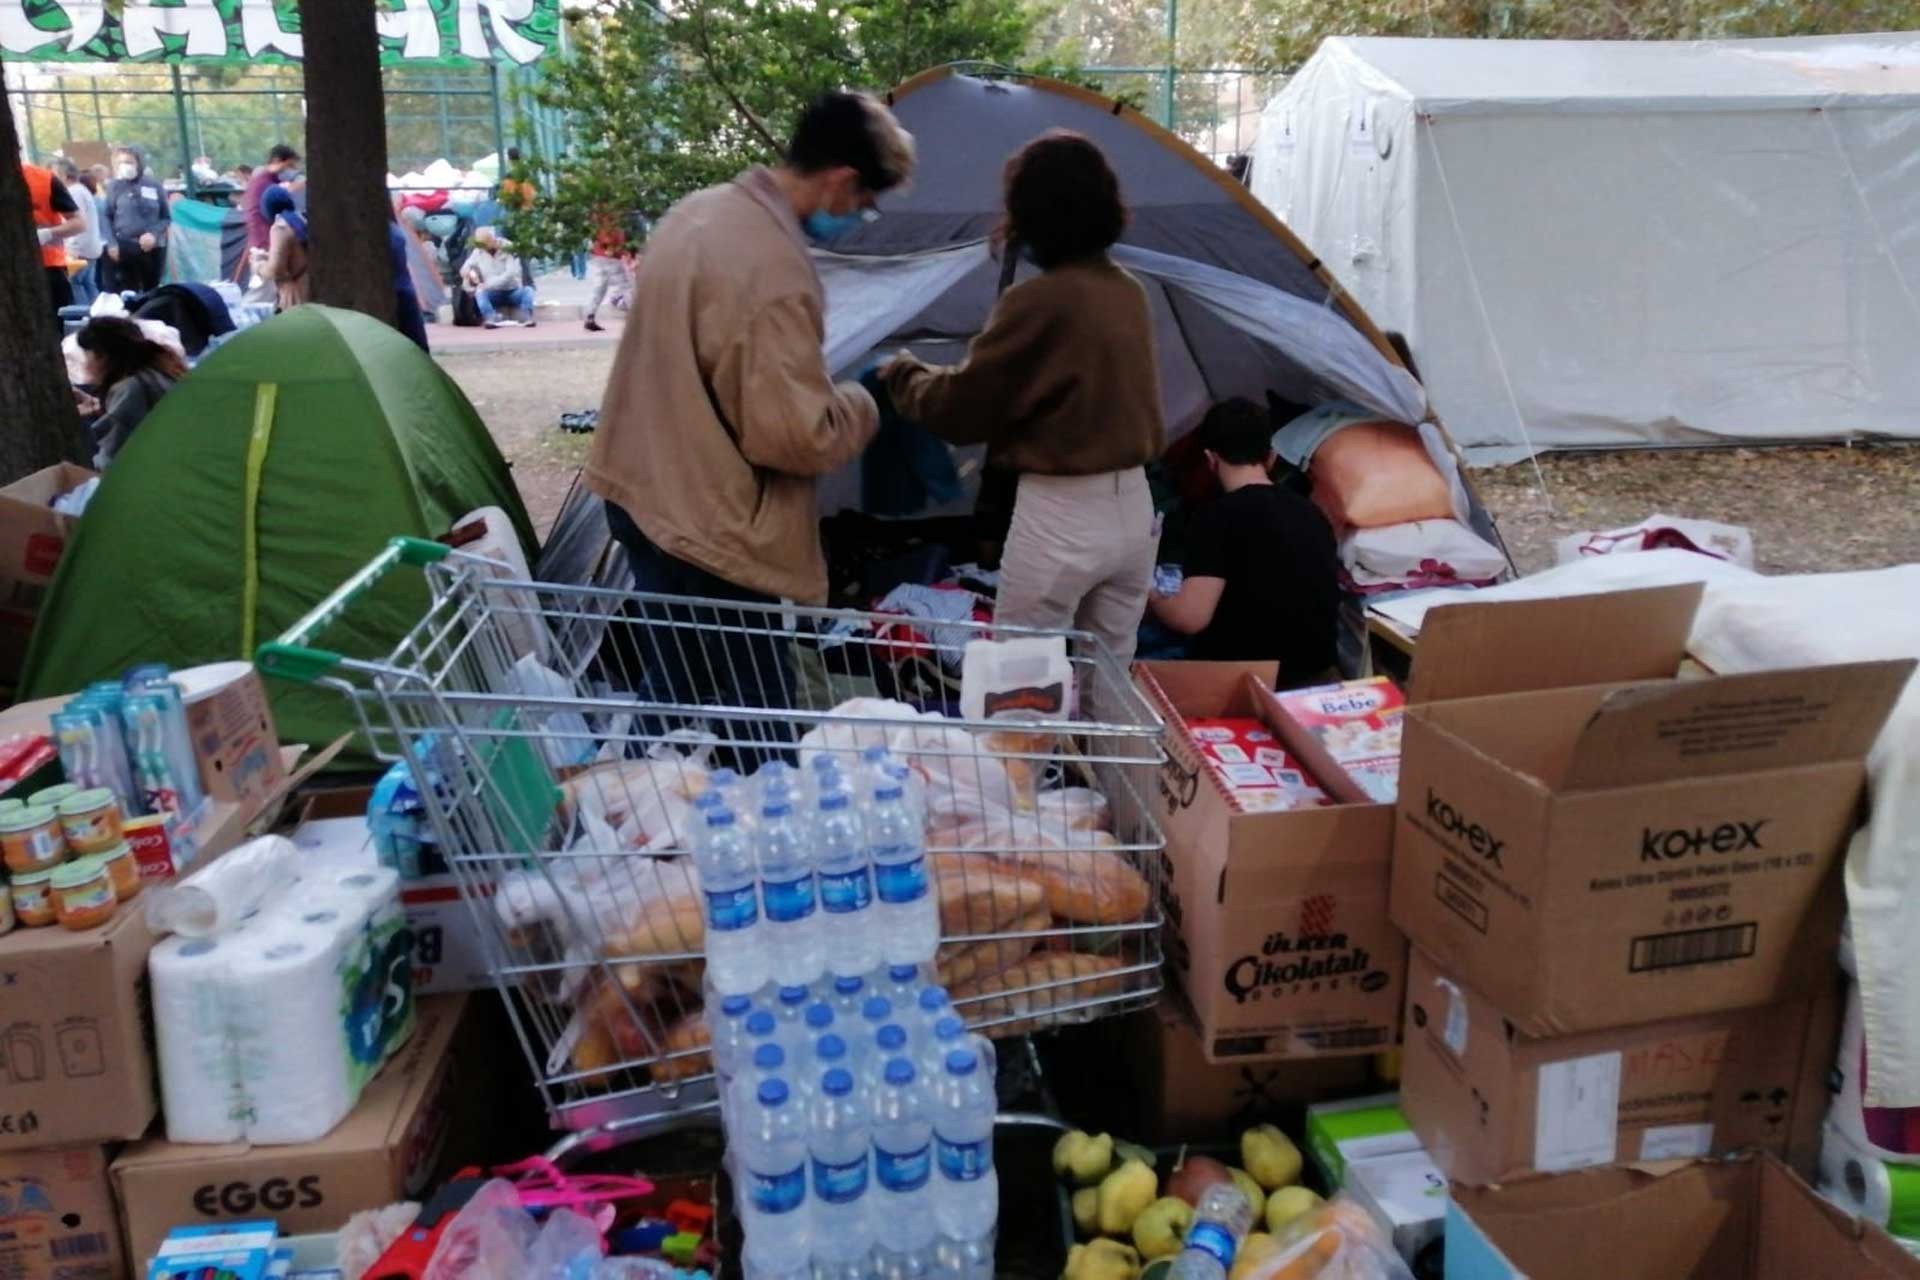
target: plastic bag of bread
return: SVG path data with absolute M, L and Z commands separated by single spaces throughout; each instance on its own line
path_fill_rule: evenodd
M 1091 1019 L 1092 1011 L 1070 1008 L 1091 1000 L 1120 995 L 1124 989 L 1124 962 L 1114 957 L 1043 950 L 999 972 L 949 987 L 950 997 L 970 1025 L 988 1021 L 996 1024 L 982 1028 L 987 1035 L 998 1038 Z
M 709 784 L 709 772 L 699 758 L 665 750 L 658 757 L 615 761 L 590 768 L 561 784 L 561 815 L 569 824 L 582 812 L 596 816 L 614 832 L 618 847 L 646 851 L 685 848 L 693 803 Z
M 1143 919 L 1151 903 L 1151 890 L 1145 877 L 1130 862 L 1127 855 L 1102 848 L 1069 848 L 1016 854 L 1012 860 L 1024 874 L 1037 878 L 1044 888 L 1049 910 L 1059 918 L 1078 924 L 1119 924 Z M 1105 836 L 1103 832 L 1076 833 L 1092 837 Z
M 813 758 L 823 752 L 833 753 L 844 766 L 872 746 L 883 746 L 899 758 L 911 754 L 911 744 L 922 713 L 908 704 L 884 699 L 862 697 L 851 699 L 834 707 L 831 714 L 839 720 L 817 726 L 801 737 L 799 744 L 799 765 L 803 772 L 811 769 Z M 869 724 L 845 723 L 847 719 L 874 721 Z
M 935 960 L 941 983 L 948 986 L 996 973 L 1021 960 L 1042 942 L 1039 936 L 1054 926 L 1041 883 L 1003 862 L 975 855 L 933 854 L 929 860 L 941 921 L 941 935 L 950 940 L 939 948 Z
M 1111 804 L 1102 792 L 1086 787 L 1067 787 L 1041 793 L 1036 799 L 1036 809 L 1045 828 L 1111 832 L 1113 824 Z

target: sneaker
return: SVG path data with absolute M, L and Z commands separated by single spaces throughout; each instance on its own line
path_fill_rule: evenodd
M 523 322 L 522 327 L 532 328 L 537 326 L 537 320 L 530 318 Z
M 593 318 L 589 316 L 584 323 L 584 329 L 589 332 L 600 332 L 604 331 L 604 327 Z
M 483 328 L 491 330 L 502 327 L 502 322 L 498 320 L 487 320 L 483 322 Z

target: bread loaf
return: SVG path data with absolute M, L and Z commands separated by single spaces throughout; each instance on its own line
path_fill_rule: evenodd
M 1124 990 L 1123 961 L 1111 957 L 1051 951 L 1036 953 L 1000 972 L 949 988 L 951 997 L 969 1023 L 992 1022 L 997 1024 L 983 1029 L 989 1036 L 1002 1037 L 1082 1020 L 1080 1011 L 1064 1012 L 1061 1006 L 1078 1005 L 1094 999 L 1119 995 Z
M 1020 854 L 1013 860 L 1023 874 L 1036 878 L 1044 888 L 1047 905 L 1054 915 L 1070 922 L 1084 924 L 1115 924 L 1139 920 L 1146 915 L 1152 897 L 1147 881 L 1122 854 L 1096 849 L 1076 849 Z
M 939 983 L 949 988 L 992 975 L 1020 962 L 1043 943 L 1043 939 L 1032 937 L 1015 937 L 944 945 L 936 953 L 935 964 Z M 1041 933 L 1053 925 L 1052 915 L 1040 905 L 999 932 L 1018 934 Z
M 662 1083 L 686 1079 L 705 1074 L 712 1070 L 710 1054 L 690 1050 L 706 1050 L 710 1044 L 710 1029 L 702 1009 L 696 1008 L 686 1014 L 667 1031 L 660 1059 L 651 1067 L 654 1081 Z M 686 1057 L 669 1056 L 685 1053 Z
M 704 952 L 705 914 L 696 892 L 687 891 L 664 897 L 651 898 L 631 912 L 623 927 L 610 930 L 605 940 L 607 958 L 612 960 L 667 955 L 698 955 Z
M 1044 907 L 1046 891 L 1039 881 L 1028 876 L 1009 863 L 979 855 L 943 854 L 930 856 L 934 889 L 939 905 L 942 937 L 963 937 L 1007 932 L 1014 923 Z

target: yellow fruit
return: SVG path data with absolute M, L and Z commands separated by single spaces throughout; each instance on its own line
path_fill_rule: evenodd
M 1194 1207 L 1178 1197 L 1168 1196 L 1154 1201 L 1137 1216 L 1132 1229 L 1132 1238 L 1142 1257 L 1148 1260 L 1171 1256 L 1179 1252 L 1193 1219 Z
M 1302 1169 L 1302 1156 L 1294 1142 L 1283 1132 L 1270 1123 L 1247 1130 L 1241 1136 L 1242 1166 L 1268 1191 L 1297 1183 Z
M 1235 1257 L 1234 1267 L 1229 1274 L 1229 1280 L 1244 1280 L 1251 1275 L 1262 1261 L 1281 1252 L 1281 1244 L 1274 1236 L 1261 1232 L 1252 1232 L 1245 1237 Z
M 1080 1234 L 1091 1236 L 1098 1232 L 1098 1188 L 1089 1187 L 1074 1191 L 1071 1198 L 1072 1215 L 1076 1228 Z
M 1321 1205 L 1323 1198 L 1309 1189 L 1295 1185 L 1281 1188 L 1272 1193 L 1267 1202 L 1265 1216 L 1267 1230 L 1277 1236 L 1281 1235 L 1296 1221 L 1311 1213 Z
M 1134 1248 L 1113 1240 L 1096 1240 L 1088 1243 L 1072 1245 L 1063 1274 L 1063 1280 L 1137 1280 L 1140 1270 L 1140 1259 Z
M 1128 1234 L 1136 1218 L 1157 1196 L 1157 1180 L 1152 1169 L 1144 1163 L 1136 1160 L 1128 1160 L 1102 1180 L 1098 1188 L 1097 1226 L 1102 1234 L 1120 1236 Z
M 1247 1172 L 1238 1168 L 1230 1168 L 1228 1171 L 1235 1185 L 1247 1199 L 1252 1209 L 1252 1220 L 1258 1223 L 1264 1210 L 1265 1192 L 1258 1182 Z
M 1057 1141 L 1052 1154 L 1053 1167 L 1057 1176 L 1074 1180 L 1078 1185 L 1089 1186 L 1098 1183 L 1111 1169 L 1113 1162 L 1114 1141 L 1108 1133 L 1092 1136 L 1080 1131 L 1073 1131 L 1064 1135 Z

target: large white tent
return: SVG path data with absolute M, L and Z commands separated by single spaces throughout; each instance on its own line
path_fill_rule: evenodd
M 1688 43 L 1328 39 L 1264 112 L 1250 179 L 1254 193 L 1302 238 L 1381 325 L 1406 334 L 1438 414 L 1470 456 L 1489 462 L 1535 450 L 1920 436 L 1920 34 Z

